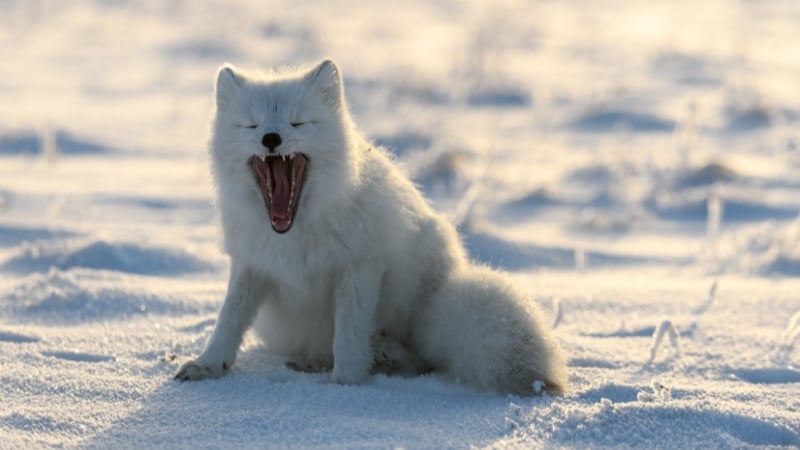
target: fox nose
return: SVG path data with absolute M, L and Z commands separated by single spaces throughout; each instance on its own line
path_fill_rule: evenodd
M 278 147 L 282 142 L 280 135 L 276 133 L 268 133 L 263 136 L 262 141 L 262 145 L 268 148 L 270 153 L 274 152 L 276 147 Z

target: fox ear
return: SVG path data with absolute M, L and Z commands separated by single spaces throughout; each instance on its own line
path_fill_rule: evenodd
M 324 103 L 333 109 L 340 109 L 344 103 L 343 81 L 338 66 L 331 60 L 324 60 L 307 74 L 305 78 L 310 88 L 320 93 Z
M 224 108 L 230 103 L 244 83 L 244 79 L 241 75 L 236 73 L 236 69 L 230 64 L 224 64 L 219 70 L 216 85 L 216 101 L 218 109 Z

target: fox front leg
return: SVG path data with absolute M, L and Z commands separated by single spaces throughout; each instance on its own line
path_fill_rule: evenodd
M 183 381 L 199 380 L 220 377 L 232 367 L 236 357 L 236 353 L 241 343 L 245 332 L 250 326 L 261 302 L 264 292 L 264 285 L 253 271 L 245 267 L 239 267 L 235 262 L 232 266 L 228 289 L 224 303 L 218 317 L 215 329 L 205 349 L 197 359 L 184 364 L 173 378 Z
M 343 274 L 336 294 L 335 325 L 333 348 L 334 361 L 331 379 L 334 383 L 349 384 L 360 384 L 366 382 L 373 364 L 373 354 L 371 346 L 371 337 L 375 330 L 374 317 L 379 297 L 381 274 L 373 268 L 363 268 L 349 271 Z

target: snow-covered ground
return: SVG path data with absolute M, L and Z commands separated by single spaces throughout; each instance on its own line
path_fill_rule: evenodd
M 0 0 L 0 383 L 0 448 L 52 447 L 341 448 L 542 448 L 731 448 L 800 446 L 800 54 L 800 3 L 793 1 L 501 1 L 311 2 L 303 0 L 205 2 Z M 473 258 L 504 269 L 542 305 L 569 357 L 571 392 L 563 397 L 519 398 L 476 391 L 433 375 L 410 379 L 376 376 L 369 385 L 355 387 L 330 384 L 325 374 L 293 373 L 249 336 L 233 373 L 219 380 L 182 384 L 171 379 L 180 364 L 200 351 L 211 332 L 225 289 L 228 261 L 220 249 L 205 146 L 216 66 L 225 61 L 252 68 L 312 62 L 330 56 L 342 67 L 353 116 L 370 137 L 390 148 L 438 209 L 458 222 Z

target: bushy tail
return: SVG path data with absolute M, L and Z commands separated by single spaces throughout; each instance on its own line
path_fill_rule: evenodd
M 538 306 L 516 289 L 500 274 L 487 268 L 474 266 L 454 274 L 421 312 L 415 326 L 415 345 L 423 358 L 436 368 L 445 371 L 460 381 L 480 388 L 519 395 L 537 395 L 543 389 L 551 394 L 563 393 L 567 387 L 567 374 L 565 358 L 549 328 L 544 323 Z

